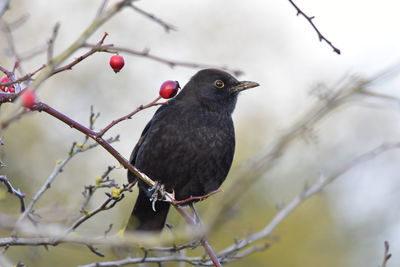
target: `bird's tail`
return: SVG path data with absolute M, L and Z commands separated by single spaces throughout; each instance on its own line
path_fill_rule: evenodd
M 169 209 L 170 203 L 162 201 L 157 201 L 155 204 L 155 211 L 153 210 L 151 202 L 145 192 L 139 189 L 139 194 L 137 198 L 136 202 L 130 217 L 126 229 L 128 231 L 161 231 L 165 224 Z

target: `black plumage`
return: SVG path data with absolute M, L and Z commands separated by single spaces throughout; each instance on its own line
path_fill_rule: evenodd
M 238 93 L 243 90 L 258 86 L 257 82 L 241 82 L 226 72 L 214 69 L 204 69 L 194 75 L 178 95 L 159 108 L 145 128 L 131 155 L 130 162 L 152 179 L 164 185 L 168 192 L 174 191 L 176 200 L 183 200 L 193 196 L 203 196 L 219 188 L 229 172 L 234 155 L 235 143 L 235 136 L 233 123 L 231 115 L 235 107 Z M 149 199 L 151 193 L 146 185 L 139 180 L 139 194 L 130 219 L 127 230 L 159 231 L 164 227 L 170 204 L 163 201 L 156 201 L 155 212 Z M 131 183 L 138 178 L 128 171 L 128 179 Z

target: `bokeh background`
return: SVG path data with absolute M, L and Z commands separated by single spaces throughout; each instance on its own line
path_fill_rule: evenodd
M 109 34 L 106 43 L 138 50 L 149 48 L 152 53 L 173 60 L 203 63 L 243 70 L 245 74 L 240 79 L 258 81 L 262 86 L 241 94 L 234 116 L 237 135 L 237 149 L 231 175 L 247 161 L 263 150 L 318 101 L 309 91 L 317 85 L 333 85 L 347 74 L 368 78 L 400 62 L 399 3 L 393 0 L 374 1 L 346 0 L 328 1 L 303 0 L 295 2 L 308 14 L 317 16 L 314 21 L 323 34 L 342 51 L 342 55 L 335 54 L 327 44 L 318 41 L 316 33 L 302 17 L 298 16 L 288 1 L 280 0 L 227 1 L 201 0 L 186 1 L 147 0 L 138 2 L 138 6 L 176 26 L 178 30 L 167 33 L 158 25 L 130 9 L 126 9 L 101 27 L 90 39 L 91 44 L 97 42 L 106 30 Z M 384 240 L 389 240 L 393 255 L 388 266 L 400 265 L 399 159 L 400 151 L 393 151 L 351 170 L 326 188 L 322 193 L 306 201 L 275 230 L 271 247 L 230 265 L 301 267 L 310 266 L 378 266 L 382 260 Z M 322 173 L 328 173 L 349 161 L 354 157 L 382 143 L 398 141 L 400 135 L 398 102 L 361 98 L 326 118 L 313 129 L 313 137 L 306 140 L 300 138 L 293 143 L 273 170 L 265 175 L 246 192 L 232 209 L 230 217 L 209 236 L 216 250 L 232 243 L 232 239 L 260 230 L 277 213 L 276 206 L 287 202 L 303 190 L 305 184 L 315 182 Z M 101 115 L 96 124 L 97 130 L 115 118 L 126 114 L 139 105 L 147 103 L 157 96 L 159 85 L 167 79 L 178 80 L 182 85 L 196 72 L 195 68 L 171 67 L 143 58 L 124 54 L 126 65 L 120 73 L 114 74 L 108 66 L 109 53 L 96 53 L 72 69 L 49 78 L 37 93 L 41 100 L 80 122 L 88 123 L 91 104 Z M 0 169 L 19 188 L 31 197 L 52 171 L 56 160 L 65 158 L 72 143 L 83 139 L 82 135 L 45 114 L 35 113 L 23 118 L 0 133 L 5 145 L 0 148 L 1 159 L 8 167 Z M 1 18 L 10 23 L 27 14 L 29 20 L 13 31 L 17 51 L 23 55 L 46 45 L 56 21 L 61 24 L 55 47 L 56 55 L 76 39 L 95 16 L 101 1 L 89 0 L 29 1 L 13 0 L 9 11 Z M 60 213 L 78 216 L 83 186 L 90 184 L 110 166 L 117 163 L 103 149 L 97 148 L 75 157 L 37 205 L 36 211 L 44 216 Z M 61 245 L 50 249 L 11 247 L 5 255 L 14 263 L 20 260 L 31 266 L 74 266 L 102 259 L 79 246 Z M 120 133 L 121 141 L 114 144 L 121 153 L 128 157 L 143 128 L 154 112 L 155 108 L 138 113 L 133 119 L 119 124 L 109 132 L 109 137 Z M 133 204 L 133 193 L 113 210 L 97 216 L 82 226 L 82 231 L 101 233 L 113 222 L 115 231 L 126 221 Z M 19 202 L 0 186 L 0 212 L 16 216 Z M 387 80 L 370 86 L 373 91 L 398 96 L 399 79 L 394 76 Z M 10 55 L 4 33 L 0 32 L 0 65 L 12 68 L 14 60 Z M 43 54 L 21 63 L 25 72 L 31 72 L 47 60 Z M 0 110 L 0 119 L 4 121 L 19 110 L 16 104 L 4 104 Z M 126 172 L 121 167 L 110 175 L 120 184 L 125 182 Z M 219 203 L 217 196 L 198 205 L 201 211 Z M 93 208 L 106 197 L 99 193 L 93 202 Z M 170 221 L 178 221 L 176 214 L 171 214 Z M 114 259 L 116 255 L 108 254 L 107 259 Z M 73 56 L 85 53 L 83 49 Z M 8 235 L 0 230 L 2 236 Z

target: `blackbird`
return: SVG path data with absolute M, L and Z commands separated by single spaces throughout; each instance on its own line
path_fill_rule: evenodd
M 144 129 L 138 142 L 134 148 L 129 162 L 159 184 L 163 185 L 168 192 L 174 192 L 176 200 L 185 200 L 192 196 L 203 196 L 219 188 L 229 172 L 233 159 L 235 147 L 235 136 L 233 122 L 231 116 L 236 104 L 238 93 L 246 89 L 258 86 L 256 82 L 239 81 L 227 72 L 215 69 L 203 69 L 196 73 L 184 87 L 178 95 L 159 108 Z M 139 193 L 126 230 L 145 231 L 160 231 L 164 226 L 170 205 L 170 203 L 158 200 L 153 208 L 150 198 L 155 191 L 139 180 Z M 134 182 L 138 179 L 134 174 L 128 171 L 128 182 Z

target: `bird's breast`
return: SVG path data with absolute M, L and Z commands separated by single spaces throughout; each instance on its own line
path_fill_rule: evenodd
M 234 129 L 231 117 L 229 116 L 198 111 L 189 113 L 177 114 L 167 114 L 161 121 L 157 120 L 152 124 L 145 141 L 139 151 L 136 164 L 138 168 L 148 174 L 151 178 L 159 181 L 171 189 L 175 191 L 177 199 L 184 199 L 191 196 L 208 194 L 207 193 L 218 188 L 226 177 L 229 171 L 233 157 L 235 144 Z

